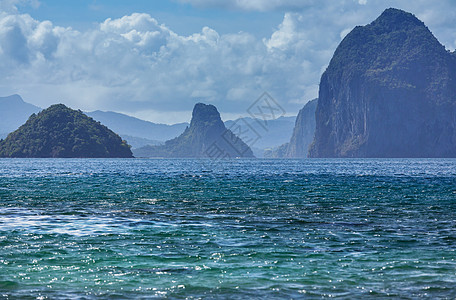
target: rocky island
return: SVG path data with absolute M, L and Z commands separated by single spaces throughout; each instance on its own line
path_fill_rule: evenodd
M 135 157 L 151 157 L 174 158 L 221 158 L 254 157 L 252 150 L 238 137 L 232 132 L 226 128 L 215 106 L 199 103 L 195 105 L 192 114 L 192 119 L 190 124 L 181 135 L 171 140 L 166 141 L 164 145 L 154 146 L 147 146 L 134 150 Z
M 355 28 L 342 40 L 321 79 L 318 104 L 316 110 L 316 130 L 314 142 L 310 149 L 310 157 L 456 157 L 456 52 L 450 52 L 437 40 L 426 26 L 412 14 L 396 9 L 386 9 L 372 24 Z
M 55 104 L 37 114 L 32 114 L 25 124 L 15 131 L 9 134 L 8 137 L 0 142 L 0 157 L 39 158 L 129 158 L 133 157 L 129 146 L 115 133 L 106 127 L 79 111 L 71 109 L 62 104 Z

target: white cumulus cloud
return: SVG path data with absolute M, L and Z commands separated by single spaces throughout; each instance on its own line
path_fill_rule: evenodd
M 82 32 L 53 25 L 50 21 L 38 21 L 25 14 L 0 13 L 0 68 L 3 78 L 0 87 L 4 94 L 17 92 L 46 106 L 59 100 L 80 109 L 110 109 L 134 113 L 143 110 L 170 111 L 190 110 L 196 101 L 212 102 L 227 112 L 245 113 L 245 109 L 266 89 L 285 103 L 289 100 L 302 99 L 306 86 L 314 86 L 319 77 L 320 67 L 307 63 L 302 56 L 310 53 L 297 54 L 298 48 L 305 46 L 297 27 L 289 28 L 295 22 L 299 22 L 299 16 L 287 15 L 278 29 L 269 39 L 261 40 L 248 33 L 220 34 L 206 26 L 200 32 L 187 36 L 179 35 L 147 14 L 134 14 L 117 19 L 108 19 L 92 29 Z M 329 52 L 322 55 L 325 61 L 329 58 Z M 295 74 L 290 81 L 285 74 Z M 284 37 L 289 30 L 289 37 Z M 244 103 L 235 105 L 231 102 Z
M 229 1 L 189 0 L 194 5 L 221 5 L 259 11 L 275 9 L 279 7 L 302 7 L 302 11 L 284 12 L 282 21 L 264 38 L 248 32 L 221 34 L 209 26 L 189 35 L 180 35 L 149 14 L 136 13 L 115 19 L 108 19 L 84 31 L 56 26 L 50 21 L 37 20 L 26 14 L 22 14 L 16 9 L 21 0 L 0 2 L 2 6 L 11 8 L 0 10 L 0 91 L 2 95 L 18 93 L 35 104 L 44 107 L 56 102 L 63 102 L 75 108 L 86 110 L 100 109 L 121 111 L 157 121 L 172 122 L 186 121 L 180 117 L 188 116 L 195 102 L 200 101 L 213 103 L 226 115 L 245 114 L 248 107 L 262 92 L 267 91 L 290 113 L 296 113 L 306 101 L 317 96 L 319 79 L 339 42 L 354 26 L 367 24 L 380 14 L 386 5 L 373 0 L 361 5 L 354 0 L 343 3 L 338 1 L 253 1 L 233 0 Z M 453 20 L 452 3 L 443 1 L 431 8 L 417 4 L 421 0 L 403 6 L 423 18 L 437 36 L 448 46 L 455 45 L 456 35 L 451 26 L 441 20 Z

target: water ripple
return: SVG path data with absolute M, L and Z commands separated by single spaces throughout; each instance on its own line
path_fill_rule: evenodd
M 166 297 L 173 298 L 310 298 L 335 297 L 348 299 L 365 297 L 380 298 L 455 298 L 456 291 L 456 160 L 233 160 L 221 161 L 199 160 L 0 160 L 0 294 L 13 298 L 76 298 L 93 299 Z

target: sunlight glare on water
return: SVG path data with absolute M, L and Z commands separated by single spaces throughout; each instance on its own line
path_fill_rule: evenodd
M 81 159 L 77 160 L 19 159 L 0 159 L 0 294 L 8 298 L 34 297 L 66 298 L 211 297 L 337 297 L 350 299 L 359 297 L 456 298 L 456 160 L 447 159 L 345 160 L 163 160 Z

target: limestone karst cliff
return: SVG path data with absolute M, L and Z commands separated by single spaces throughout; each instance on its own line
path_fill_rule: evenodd
M 425 25 L 413 15 L 404 11 L 390 8 L 386 10 L 371 24 L 356 27 L 345 37 L 336 50 L 328 67 L 321 78 L 318 103 L 316 111 L 316 129 L 315 138 L 310 150 L 310 157 L 456 157 L 456 56 L 445 49 Z
M 147 146 L 134 150 L 135 157 L 154 157 L 177 158 L 212 158 L 216 159 L 225 158 L 248 157 L 254 157 L 251 149 L 238 137 L 233 134 L 230 130 L 226 128 L 220 117 L 220 115 L 215 106 L 199 103 L 193 108 L 192 119 L 190 125 L 181 135 L 171 140 L 166 141 L 164 145 L 154 146 Z

